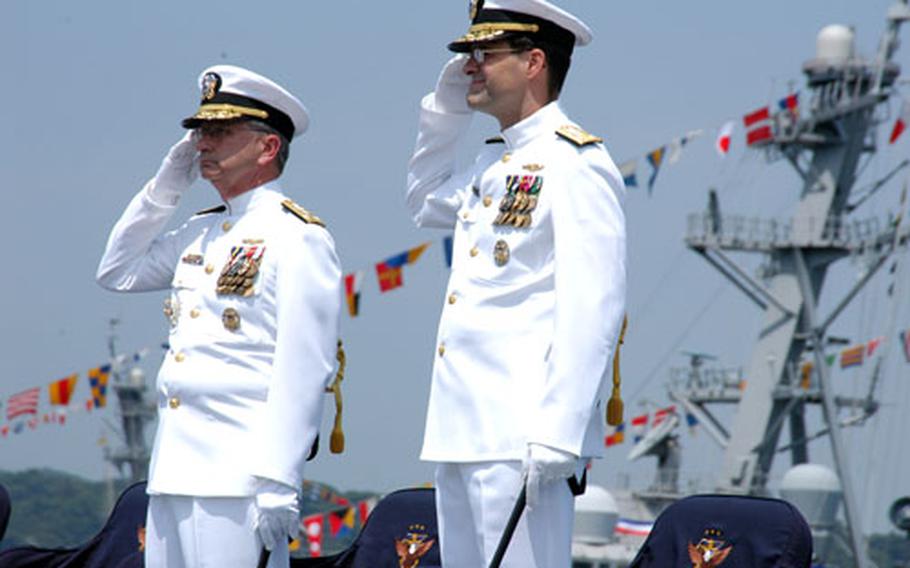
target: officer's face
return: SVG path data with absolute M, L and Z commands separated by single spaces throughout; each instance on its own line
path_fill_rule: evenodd
M 517 52 L 510 49 L 508 42 L 495 42 L 481 46 L 485 52 L 482 63 L 472 56 L 465 65 L 464 70 L 472 78 L 467 97 L 468 105 L 472 108 L 499 118 L 502 123 L 504 118 L 518 113 L 528 87 L 527 72 L 528 52 Z
M 204 125 L 198 129 L 197 149 L 200 153 L 200 175 L 222 191 L 243 183 L 257 171 L 263 149 L 261 142 L 264 134 L 252 130 L 242 123 L 215 123 Z

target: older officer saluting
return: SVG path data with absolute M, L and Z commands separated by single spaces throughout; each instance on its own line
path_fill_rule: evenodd
M 172 289 L 163 309 L 170 324 L 170 347 L 157 379 L 158 419 L 148 483 L 150 498 L 146 543 L 146 566 L 256 566 L 262 546 L 272 551 L 269 566 L 288 566 L 287 536 L 296 534 L 298 520 L 297 489 L 301 485 L 303 465 L 320 423 L 324 389 L 334 368 L 340 309 L 340 269 L 332 238 L 320 220 L 284 196 L 278 181 L 288 156 L 289 142 L 307 129 L 308 114 L 299 100 L 272 80 L 239 67 L 219 65 L 201 73 L 202 100 L 197 112 L 182 122 L 189 131 L 166 155 L 157 173 L 132 200 L 112 231 L 96 277 L 104 288 L 126 292 Z M 200 172 L 217 190 L 224 204 L 193 216 L 175 231 L 163 232 L 180 199 Z
M 625 297 L 625 223 L 622 205 L 625 190 L 621 176 L 599 138 L 587 133 L 565 115 L 557 102 L 574 47 L 587 44 L 593 37 L 589 28 L 576 17 L 544 0 L 472 1 L 470 31 L 448 45 L 457 54 L 443 69 L 434 92 L 422 99 L 417 144 L 409 165 L 407 202 L 417 226 L 454 229 L 454 259 L 439 328 L 422 459 L 437 462 L 436 485 L 443 564 L 448 568 L 487 566 L 525 479 L 530 509 L 520 523 L 502 565 L 551 568 L 569 567 L 574 501 L 566 479 L 581 472 L 588 458 L 601 455 L 603 444 L 604 384 L 623 318 Z M 456 172 L 456 146 L 474 111 L 484 112 L 499 120 L 501 135 L 487 141 L 471 167 Z

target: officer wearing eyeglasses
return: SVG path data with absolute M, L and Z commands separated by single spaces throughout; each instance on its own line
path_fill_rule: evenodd
M 217 65 L 200 74 L 201 100 L 198 110 L 181 124 L 190 131 L 167 153 L 157 173 L 132 200 L 113 229 L 96 277 L 103 287 L 120 292 L 171 290 L 163 309 L 170 327 L 169 348 L 156 380 L 158 422 L 148 479 L 149 507 L 145 543 L 146 567 L 256 566 L 263 547 L 271 551 L 268 567 L 289 566 L 288 536 L 296 536 L 299 524 L 297 495 L 302 479 L 304 462 L 317 435 L 326 385 L 335 365 L 341 297 L 341 271 L 332 238 L 321 221 L 285 196 L 279 180 L 288 157 L 290 141 L 304 132 L 309 124 L 306 109 L 294 95 L 267 78 L 241 67 Z M 215 187 L 223 204 L 196 214 L 171 232 L 164 229 L 199 174 Z
M 626 283 L 626 249 L 623 180 L 599 137 L 589 134 L 565 114 L 558 101 L 574 49 L 590 42 L 593 33 L 580 19 L 544 0 L 471 1 L 471 29 L 447 47 L 458 54 L 444 66 L 434 91 L 422 99 L 416 147 L 408 166 L 407 204 L 417 226 L 454 230 L 453 264 L 439 325 L 422 459 L 436 463 L 437 507 L 443 565 L 450 568 L 487 566 L 522 486 L 527 486 L 528 508 L 506 553 L 503 566 L 556 568 L 569 567 L 574 501 L 566 479 L 581 474 L 590 458 L 601 456 L 604 444 L 605 383 L 623 319 Z M 456 149 L 476 110 L 496 118 L 501 132 L 487 142 L 468 169 L 456 169 Z

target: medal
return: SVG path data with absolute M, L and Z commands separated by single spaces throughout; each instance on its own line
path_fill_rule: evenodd
M 264 246 L 236 246 L 231 248 L 231 255 L 221 272 L 216 284 L 216 292 L 220 295 L 234 295 L 249 297 L 253 295 L 253 286 L 265 250 Z
M 238 330 L 241 322 L 239 313 L 233 308 L 226 308 L 222 314 L 222 322 L 225 328 L 226 329 L 233 332 Z
M 500 239 L 495 243 L 494 250 L 494 260 L 497 266 L 501 267 L 508 263 L 510 256 L 510 252 L 508 244 L 505 240 Z
M 506 180 L 506 192 L 501 201 L 499 207 L 500 212 L 494 220 L 493 225 L 511 226 L 515 228 L 529 228 L 533 221 L 531 213 L 535 210 L 539 202 L 539 194 L 542 188 L 543 180 L 542 176 L 522 175 L 507 175 Z M 530 164 L 522 167 L 530 171 L 538 171 L 537 164 Z

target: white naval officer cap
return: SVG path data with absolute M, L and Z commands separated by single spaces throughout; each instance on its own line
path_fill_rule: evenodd
M 448 49 L 457 52 L 466 52 L 471 50 L 476 44 L 500 39 L 512 34 L 521 34 L 550 43 L 565 50 L 570 54 L 575 46 L 586 46 L 593 38 L 592 30 L 577 17 L 545 0 L 471 0 L 469 11 L 471 25 L 468 32 L 449 44 Z
M 207 121 L 232 120 L 243 118 L 257 119 L 271 126 L 284 135 L 289 141 L 303 133 L 307 129 L 309 121 L 307 110 L 298 98 L 281 86 L 266 77 L 240 67 L 229 65 L 217 65 L 205 69 L 199 76 L 201 95 L 200 107 L 194 115 L 183 120 L 182 127 L 190 129 L 197 128 Z

